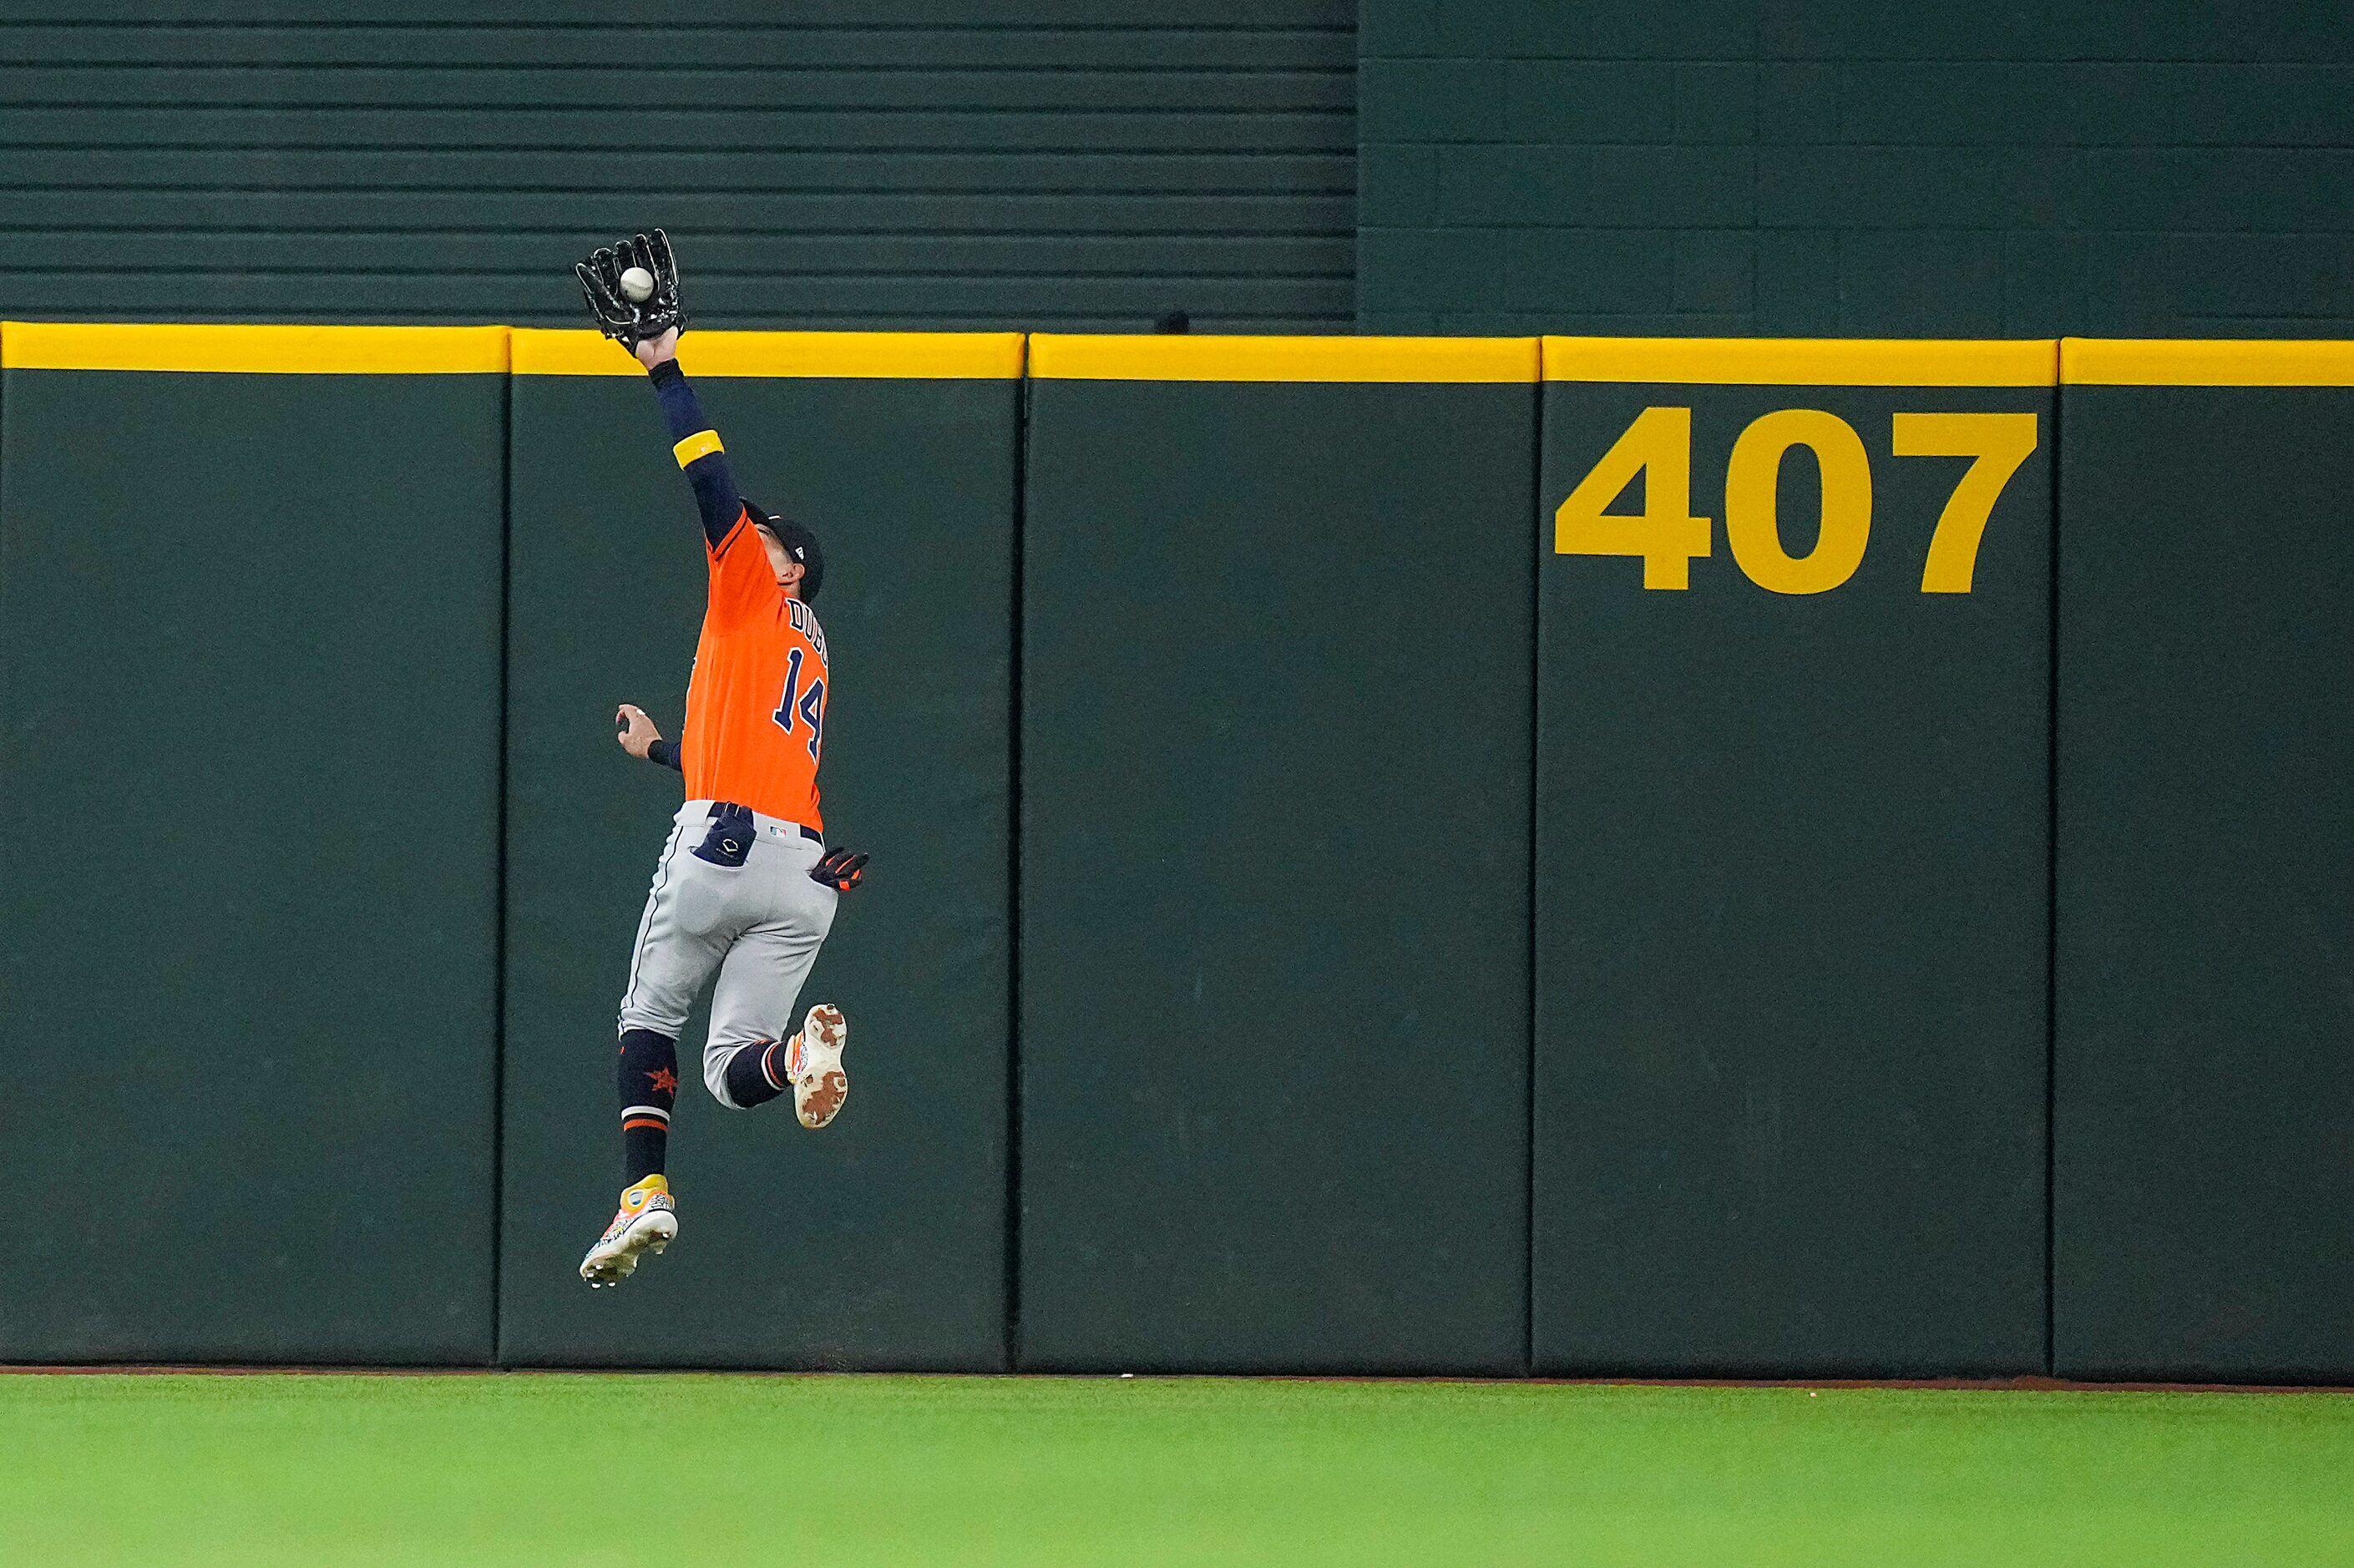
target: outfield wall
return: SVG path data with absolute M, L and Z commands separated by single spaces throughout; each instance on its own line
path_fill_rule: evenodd
M 0 1360 L 363 1363 L 2353 1380 L 2354 723 L 2334 694 L 2349 655 L 2354 344 L 695 334 L 685 355 L 751 493 L 819 528 L 843 697 L 829 726 L 829 828 L 879 856 L 811 981 L 859 1022 L 857 1106 L 822 1139 L 684 1093 L 674 1160 L 686 1236 L 628 1290 L 589 1296 L 569 1274 L 614 1187 L 610 1011 L 676 780 L 611 747 L 617 702 L 677 723 L 699 609 L 691 506 L 633 366 L 590 334 L 472 329 L 8 326 L 0 334 L 0 949 L 18 1166 L 72 1204 L 0 1274 Z

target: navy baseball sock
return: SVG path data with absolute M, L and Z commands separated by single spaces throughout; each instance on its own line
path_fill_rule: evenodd
M 677 1087 L 675 1041 L 650 1029 L 626 1031 L 620 1038 L 618 1082 L 624 1151 L 624 1189 L 664 1170 L 668 1127 Z
M 786 1042 L 759 1042 L 738 1048 L 726 1064 L 725 1080 L 730 1097 L 737 1107 L 749 1107 L 763 1104 L 782 1093 L 787 1082 L 785 1068 Z

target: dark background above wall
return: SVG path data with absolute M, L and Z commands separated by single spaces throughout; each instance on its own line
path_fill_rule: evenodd
M 698 318 L 716 326 L 1143 328 L 1172 307 L 1227 331 L 1345 330 L 1353 308 L 1353 19 L 1348 0 L 1206 0 L 1003 7 L 960 0 L 776 5 L 427 4 L 355 8 L 316 0 L 232 0 L 228 4 L 31 0 L 0 21 L 0 269 L 14 317 L 578 324 L 571 261 L 614 233 L 659 222 L 679 236 Z
M 2336 335 L 2354 329 L 2354 28 L 2341 2 L 2309 0 L 2221 11 L 2190 0 L 2086 0 L 1934 8 L 1880 0 L 1717 0 L 1611 5 L 1363 0 L 1360 23 L 1359 327 L 1373 331 L 1631 333 L 1800 335 Z

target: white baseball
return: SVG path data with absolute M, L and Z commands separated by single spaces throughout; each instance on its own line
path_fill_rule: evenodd
M 622 293 L 631 302 L 642 302 L 651 298 L 654 289 L 654 279 L 649 270 L 640 267 L 631 267 L 620 274 L 620 281 Z

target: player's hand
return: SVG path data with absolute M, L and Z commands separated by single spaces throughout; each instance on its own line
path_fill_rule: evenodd
M 661 363 L 675 358 L 680 329 L 673 327 L 657 338 L 640 342 L 633 348 L 634 355 L 649 369 Z
M 659 730 L 643 710 L 632 705 L 621 704 L 618 709 L 615 722 L 622 727 L 616 739 L 626 752 L 640 759 L 646 759 L 651 746 L 663 738 Z
M 846 849 L 835 848 L 827 852 L 809 874 L 811 879 L 839 892 L 846 892 L 861 885 L 864 870 L 871 857 L 865 853 L 854 853 Z

